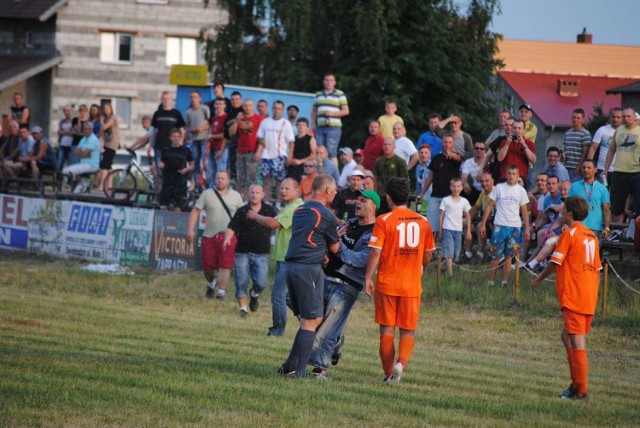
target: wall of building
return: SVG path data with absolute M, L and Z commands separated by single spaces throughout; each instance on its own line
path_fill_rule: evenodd
M 124 143 L 130 143 L 141 134 L 140 118 L 145 115 L 151 115 L 157 108 L 162 90 L 175 91 L 175 87 L 169 84 L 170 67 L 166 66 L 166 36 L 198 37 L 201 28 L 221 25 L 227 21 L 226 12 L 216 8 L 214 1 L 205 10 L 202 0 L 171 0 L 164 4 L 149 4 L 136 0 L 69 0 L 68 4 L 59 11 L 57 18 L 56 46 L 65 59 L 57 69 L 53 79 L 53 92 L 51 110 L 51 124 L 56 124 L 62 116 L 62 107 L 68 103 L 76 108 L 80 104 L 99 104 L 101 99 L 116 97 L 131 99 L 130 127 L 121 131 L 121 138 Z M 100 59 L 101 32 L 119 32 L 133 35 L 132 59 L 130 63 L 104 63 Z
M 622 100 L 621 105 L 624 107 L 630 107 L 634 108 L 636 112 L 640 112 L 640 93 L 623 93 L 622 96 Z

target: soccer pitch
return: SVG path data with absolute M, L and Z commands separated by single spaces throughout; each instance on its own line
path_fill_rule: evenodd
M 597 312 L 588 342 L 590 366 L 589 403 L 560 400 L 556 395 L 570 383 L 565 353 L 558 336 L 562 327 L 552 282 L 535 295 L 529 289 L 530 276 L 523 273 L 519 305 L 513 305 L 512 288 L 486 287 L 486 274 L 456 271 L 454 278 L 443 280 L 440 296 L 435 296 L 434 268 L 425 274 L 425 291 L 415 351 L 400 385 L 384 388 L 378 354 L 378 328 L 373 322 L 373 304 L 366 296 L 359 298 L 346 328 L 346 342 L 341 362 L 329 370 L 329 380 L 288 380 L 274 376 L 278 365 L 285 359 L 297 327 L 291 315 L 285 336 L 276 339 L 265 334 L 272 321 L 268 294 L 261 297 L 260 310 L 241 320 L 233 296 L 233 280 L 225 303 L 204 299 L 204 282 L 199 272 L 160 273 L 142 269 L 132 276 L 112 276 L 82 272 L 80 262 L 55 260 L 26 254 L 0 253 L 0 426 L 8 426 L 310 426 L 634 426 L 640 421 L 640 303 L 615 282 L 610 283 L 609 312 L 606 320 Z

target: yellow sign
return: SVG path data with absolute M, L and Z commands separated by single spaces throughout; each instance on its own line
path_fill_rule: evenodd
M 172 65 L 170 73 L 170 83 L 175 85 L 190 86 L 208 86 L 207 69 L 207 65 Z

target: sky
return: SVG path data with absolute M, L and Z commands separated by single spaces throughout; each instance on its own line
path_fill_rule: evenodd
M 575 43 L 577 35 L 586 27 L 588 33 L 593 34 L 593 44 L 610 44 L 640 46 L 640 0 L 617 0 L 613 1 L 599 0 L 500 0 L 501 14 L 494 16 L 492 31 L 502 34 L 509 39 L 551 41 Z M 465 10 L 469 0 L 459 0 L 455 2 Z

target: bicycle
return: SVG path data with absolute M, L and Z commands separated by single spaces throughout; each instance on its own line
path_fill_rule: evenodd
M 144 172 L 136 159 L 136 153 L 128 148 L 126 150 L 130 153 L 131 157 L 129 165 L 125 168 L 116 169 L 109 172 L 105 178 L 103 188 L 104 193 L 107 198 L 111 200 L 131 200 L 135 201 L 139 193 L 147 193 L 155 190 L 155 186 L 151 175 Z

